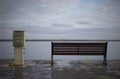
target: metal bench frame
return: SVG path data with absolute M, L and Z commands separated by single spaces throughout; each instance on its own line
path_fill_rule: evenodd
M 99 41 L 93 42 L 70 42 L 64 41 L 66 42 L 62 41 L 55 41 L 57 42 L 54 41 L 51 43 L 52 47 L 51 61 L 51 65 L 53 65 L 53 55 L 103 55 L 104 59 L 103 60 L 103 64 L 106 65 L 107 65 L 107 46 L 108 42 L 104 41 L 106 42 L 101 41 L 103 42 L 97 42 Z

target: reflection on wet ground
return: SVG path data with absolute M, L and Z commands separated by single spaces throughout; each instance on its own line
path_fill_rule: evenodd
M 108 65 L 106 66 L 105 67 L 102 63 L 102 61 L 88 60 L 81 60 L 65 61 L 54 61 L 54 65 L 52 66 L 50 65 L 50 61 L 48 60 L 43 61 L 39 60 L 29 61 L 25 61 L 26 66 L 24 67 L 17 67 L 11 66 L 9 65 L 10 61 L 5 61 L 1 60 L 0 63 L 0 79 L 119 79 L 120 77 L 120 60 L 108 61 Z
M 109 62 L 108 66 L 104 66 L 101 61 L 85 60 L 83 61 L 69 61 L 69 63 L 63 66 L 59 64 L 60 65 L 56 64 L 55 65 L 53 68 L 53 79 L 61 78 L 62 79 L 119 79 L 120 77 L 120 61 L 109 61 L 108 64 Z

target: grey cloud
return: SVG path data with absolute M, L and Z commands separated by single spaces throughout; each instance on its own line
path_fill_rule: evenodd
M 93 22 L 87 21 L 76 21 L 76 24 L 86 24 L 84 25 L 89 24 L 93 24 Z
M 63 23 L 65 24 L 61 23 L 52 23 L 52 25 L 50 26 L 54 27 L 67 28 L 74 27 L 73 24 L 67 24 Z
M 53 27 L 49 27 L 37 26 L 25 26 L 24 29 L 26 29 L 26 32 L 36 34 L 64 34 L 66 32 L 64 30 L 60 30 Z
M 88 0 L 83 3 L 81 1 L 83 1 L 85 0 L 82 0 L 76 5 L 72 4 L 75 0 L 71 0 L 71 2 L 68 0 L 67 1 L 61 0 L 51 0 L 53 1 L 47 0 L 0 0 L 0 30 L 6 30 L 11 31 L 17 29 L 24 29 L 27 33 L 40 34 L 66 34 L 77 35 L 81 36 L 81 34 L 99 34 L 103 35 L 106 34 L 113 35 L 117 34 L 116 35 L 120 34 L 119 30 L 120 30 L 119 26 L 118 27 L 114 27 L 118 25 L 120 25 L 119 21 L 120 17 L 119 18 L 120 12 L 120 0 L 107 0 L 103 1 L 103 5 L 95 6 L 100 3 L 95 3 L 93 2 L 98 0 L 90 1 L 90 2 L 95 4 L 96 5 L 91 4 L 89 7 L 88 3 L 89 4 Z M 57 12 L 59 8 L 67 10 L 69 10 L 65 15 L 58 12 Z M 77 29 L 73 28 L 76 24 L 76 27 L 81 25 L 85 25 L 86 28 L 84 29 L 81 27 Z M 66 20 L 67 18 L 68 22 L 72 22 L 70 24 L 65 22 L 64 20 L 59 20 L 62 18 Z M 52 22 L 51 20 L 54 19 L 54 17 L 57 23 Z M 45 21 L 45 23 L 39 23 L 40 21 L 46 20 Z M 68 19 L 68 17 L 76 17 L 72 19 Z M 87 28 L 90 24 L 91 26 L 92 27 Z M 40 18 L 36 18 L 40 16 L 43 16 Z M 102 24 L 103 23 L 102 27 L 101 29 L 101 25 L 98 24 Z M 32 23 L 33 19 L 35 22 Z M 105 15 L 101 16 L 103 12 L 103 14 Z M 4 22 L 8 22 L 9 23 L 4 23 Z M 46 23 L 45 28 L 44 25 Z M 92 26 L 93 24 L 94 26 L 93 28 Z M 68 4 L 68 6 L 65 5 Z M 117 19 L 115 18 L 116 16 L 117 18 Z M 111 18 L 112 20 L 112 21 L 110 20 Z M 58 3 L 60 4 L 55 4 Z M 58 22 L 60 21 L 61 23 Z M 62 2 L 60 3 L 58 2 Z M 21 22 L 21 26 L 20 24 Z M 25 26 L 24 24 L 25 22 Z M 87 5 L 84 5 L 85 4 Z M 61 6 L 62 5 L 64 6 Z M 103 10 L 105 11 L 102 11 Z M 83 15 L 85 16 L 82 16 Z M 79 16 L 81 17 L 78 17 Z M 37 25 L 39 26 L 36 26 Z M 106 28 L 103 28 L 104 27 Z M 61 28 L 63 29 L 60 29 Z
M 80 29 L 74 28 L 76 29 L 72 29 L 68 31 L 68 33 L 75 34 L 82 34 L 80 33 L 85 34 L 118 34 L 118 31 L 120 34 L 119 29 L 117 30 L 112 29 L 114 28 L 92 28 L 84 29 Z

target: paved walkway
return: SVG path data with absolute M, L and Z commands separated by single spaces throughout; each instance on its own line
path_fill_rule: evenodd
M 46 60 L 47 61 L 42 61 L 38 60 L 34 61 L 25 61 L 26 66 L 24 67 L 17 67 L 11 66 L 9 63 L 12 61 L 5 61 L 1 60 L 0 63 L 0 79 L 120 79 L 120 59 L 119 61 L 117 60 L 112 61 L 108 61 L 108 65 L 106 66 L 105 67 L 102 63 L 102 61 L 88 60 L 81 60 L 65 61 L 54 61 L 54 64 L 51 68 L 50 61 Z

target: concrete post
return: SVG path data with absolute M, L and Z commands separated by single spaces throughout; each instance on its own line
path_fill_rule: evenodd
M 18 30 L 20 31 L 14 31 L 13 35 L 13 39 L 14 53 L 15 57 L 14 62 L 14 66 L 23 66 L 24 64 L 24 46 L 25 42 L 24 35 L 24 31 Z

